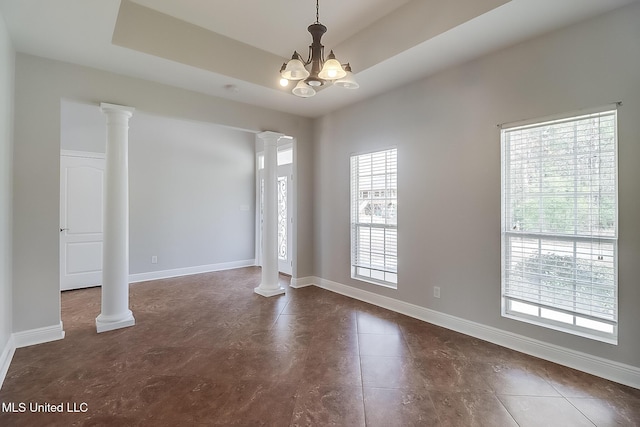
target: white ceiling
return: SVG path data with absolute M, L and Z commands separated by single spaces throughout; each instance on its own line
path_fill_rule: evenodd
M 360 89 L 353 91 L 330 87 L 307 99 L 297 98 L 277 86 L 278 70 L 254 60 L 249 67 L 242 63 L 258 57 L 280 64 L 295 49 L 304 54 L 311 40 L 305 28 L 315 20 L 315 2 L 311 0 L 135 0 L 129 6 L 145 13 L 137 17 L 139 23 L 153 23 L 153 10 L 170 16 L 154 15 L 187 30 L 191 38 L 172 37 L 170 44 L 157 33 L 143 34 L 154 26 L 136 25 L 134 34 L 123 31 L 117 46 L 113 31 L 122 23 L 118 17 L 121 0 L 0 0 L 0 7 L 17 51 L 101 69 L 304 116 L 315 117 L 423 77 L 448 67 L 638 0 L 320 0 L 320 21 L 329 28 L 322 42 L 329 49 L 335 48 L 339 59 L 352 64 Z M 221 52 L 198 52 L 193 36 L 216 41 Z M 132 39 L 143 36 L 156 40 L 156 44 L 142 45 Z M 216 61 L 200 62 L 198 57 L 217 54 Z M 191 61 L 174 52 L 191 52 Z M 224 89 L 231 84 L 238 88 L 237 92 Z

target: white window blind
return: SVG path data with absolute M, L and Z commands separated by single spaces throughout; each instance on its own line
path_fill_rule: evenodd
M 382 285 L 396 287 L 397 283 L 397 149 L 351 156 L 351 251 L 352 277 Z
M 503 315 L 615 343 L 617 332 L 617 159 L 616 110 L 611 110 L 557 120 L 502 129 L 503 182 L 502 279 Z

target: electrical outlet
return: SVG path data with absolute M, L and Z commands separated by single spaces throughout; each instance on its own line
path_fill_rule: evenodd
M 433 289 L 433 294 L 435 298 L 440 298 L 440 287 L 435 286 Z
M 153 264 L 157 264 L 158 260 L 157 256 L 152 256 L 151 259 L 151 263 Z

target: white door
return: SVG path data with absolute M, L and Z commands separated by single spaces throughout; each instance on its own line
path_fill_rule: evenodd
M 103 203 L 103 183 L 105 164 L 105 160 L 98 155 L 86 154 L 89 158 L 79 155 L 61 155 L 60 208 L 60 280 L 61 290 L 84 288 L 101 284 L 102 278 Z

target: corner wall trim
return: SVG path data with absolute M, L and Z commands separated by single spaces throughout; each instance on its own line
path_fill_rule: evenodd
M 13 333 L 12 336 L 16 348 L 20 348 L 52 341 L 63 339 L 65 335 L 62 321 L 59 324 L 50 326 Z
M 309 283 L 324 289 L 378 306 L 439 326 L 527 354 L 537 357 L 635 388 L 640 388 L 640 368 L 591 355 L 524 336 L 443 313 L 402 301 L 359 289 L 339 283 L 313 276 L 296 279 L 303 283 Z
M 14 354 L 16 349 L 14 340 L 11 334 L 5 346 L 0 355 L 0 390 L 2 386 L 5 378 L 8 371 Z
M 255 259 L 250 259 L 248 260 L 244 260 L 213 264 L 190 267 L 167 270 L 155 271 L 143 273 L 131 274 L 129 276 L 129 282 L 133 283 L 177 277 L 203 273 L 219 271 L 245 267 L 255 266 Z

